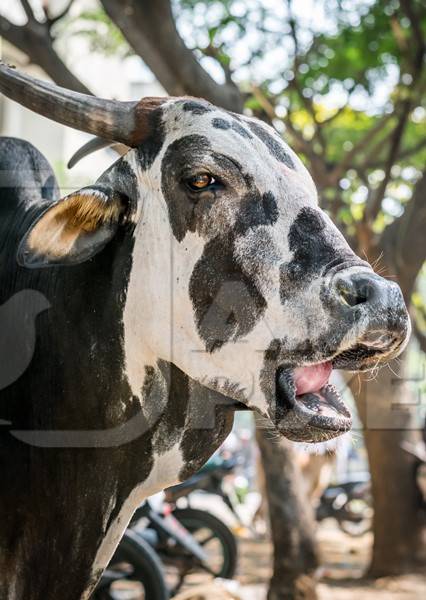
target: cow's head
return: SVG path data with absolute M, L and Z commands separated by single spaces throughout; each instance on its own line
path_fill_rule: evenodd
M 368 264 L 356 256 L 326 214 L 319 208 L 315 186 L 301 161 L 272 128 L 255 119 L 231 114 L 204 101 L 187 98 L 146 99 L 138 103 L 110 102 L 75 94 L 33 80 L 3 66 L 0 87 L 18 101 L 63 123 L 130 146 L 130 150 L 91 187 L 78 191 L 52 207 L 32 226 L 20 248 L 20 260 L 27 266 L 70 264 L 90 259 L 124 227 L 134 239 L 133 262 L 124 316 L 127 365 L 130 382 L 141 388 L 143 366 L 158 359 L 169 360 L 193 379 L 255 409 L 272 419 L 280 432 L 293 440 L 322 441 L 350 428 L 350 416 L 335 389 L 328 383 L 332 368 L 366 370 L 397 355 L 406 344 L 410 323 L 399 286 L 376 275 Z

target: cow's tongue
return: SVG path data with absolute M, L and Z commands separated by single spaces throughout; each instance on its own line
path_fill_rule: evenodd
M 284 426 L 288 427 L 285 435 L 295 440 L 318 441 L 318 431 L 323 430 L 323 439 L 328 439 L 349 430 L 351 425 L 351 416 L 335 387 L 328 382 L 333 368 L 330 360 L 316 365 L 297 367 L 292 370 L 283 368 L 277 370 L 277 406 L 281 408 Z
M 298 367 L 293 370 L 293 380 L 295 387 L 295 392 L 297 396 L 309 393 L 317 393 L 327 384 L 332 371 L 332 364 L 330 361 L 310 366 Z

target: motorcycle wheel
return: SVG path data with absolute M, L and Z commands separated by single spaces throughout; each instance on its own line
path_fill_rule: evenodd
M 345 511 L 341 511 L 338 517 L 338 524 L 342 531 L 353 537 L 360 537 L 372 529 L 373 511 L 371 507 L 372 503 L 370 499 L 352 499 L 347 502 L 345 506 Z
M 346 520 L 338 521 L 339 526 L 343 532 L 353 537 L 359 537 L 363 535 L 372 529 L 372 519 L 367 518 L 360 521 L 356 521 Z
M 230 529 L 220 520 L 209 512 L 202 510 L 189 507 L 181 509 L 176 509 L 172 512 L 175 517 L 194 537 L 208 555 L 209 559 L 208 565 L 215 577 L 227 579 L 232 579 L 236 571 L 238 555 L 237 543 L 234 535 Z
M 126 531 L 116 551 L 107 568 L 109 572 L 117 573 L 118 577 L 111 583 L 105 584 L 105 580 L 101 580 L 92 597 L 93 600 L 115 600 L 123 597 L 123 591 L 127 600 L 169 600 L 170 595 L 166 585 L 162 564 L 156 553 L 147 542 L 131 530 Z

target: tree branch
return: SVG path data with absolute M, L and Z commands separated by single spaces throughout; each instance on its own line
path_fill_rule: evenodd
M 344 112 L 347 107 L 348 102 L 347 101 L 331 115 L 327 118 L 319 122 L 320 126 L 324 126 L 331 123 L 336 119 Z
M 312 118 L 314 134 L 313 136 L 319 143 L 322 149 L 325 150 L 326 145 L 321 128 L 317 120 L 315 109 L 312 100 L 304 95 L 298 80 L 298 71 L 300 62 L 299 57 L 299 48 L 298 37 L 296 27 L 296 22 L 292 12 L 291 0 L 287 0 L 290 31 L 294 46 L 294 54 L 293 69 L 294 77 L 289 85 L 294 88 L 305 108 Z
M 308 156 L 310 161 L 315 181 L 321 188 L 328 184 L 328 180 L 326 180 L 324 176 L 325 170 L 322 160 L 314 151 L 310 142 L 303 137 L 302 133 L 295 128 L 291 120 L 290 113 L 285 118 L 281 119 L 286 126 L 293 140 L 296 150 L 302 152 Z M 276 114 L 275 107 L 259 87 L 253 84 L 251 86 L 251 90 L 256 99 L 259 103 L 271 123 L 278 118 Z
M 410 303 L 412 293 L 417 276 L 426 258 L 426 244 L 424 243 L 426 227 L 426 170 L 415 185 L 412 197 L 406 206 L 403 214 L 384 230 L 379 245 L 384 254 L 389 270 L 396 274 L 407 304 Z
M 28 56 L 29 62 L 39 65 L 56 84 L 69 89 L 88 94 L 92 92 L 70 71 L 56 52 L 54 48 L 47 23 L 41 23 L 37 21 L 29 22 L 22 26 L 18 26 L 11 23 L 4 17 L 0 15 L 0 33 L 4 39 Z
M 228 81 L 224 84 L 217 84 L 198 62 L 193 52 L 186 47 L 177 30 L 171 7 L 170 0 L 157 0 L 155 3 L 149 0 L 101 0 L 105 10 L 110 17 L 119 28 L 129 43 L 153 72 L 159 81 L 170 95 L 188 95 L 201 96 L 215 104 L 236 112 L 241 112 L 243 108 L 243 97 L 238 88 L 233 82 Z
M 382 118 L 378 120 L 376 124 L 368 130 L 364 137 L 359 140 L 353 147 L 352 149 L 347 152 L 333 170 L 331 174 L 333 183 L 336 184 L 342 176 L 351 165 L 351 164 L 355 159 L 357 155 L 364 151 L 365 148 L 370 144 L 377 134 L 381 131 L 384 126 L 394 115 L 393 113 L 386 113 Z
M 419 55 L 423 55 L 426 46 L 420 23 L 422 23 L 422 19 L 426 15 L 424 14 L 420 17 L 417 15 L 411 0 L 400 0 L 400 4 L 402 9 L 406 15 L 410 22 L 418 47 L 418 51 Z
M 410 157 L 414 155 L 421 150 L 426 147 L 426 139 L 422 139 L 416 144 L 404 150 L 399 152 L 398 157 L 399 161 Z M 371 160 L 369 161 L 365 161 L 368 167 L 375 169 L 384 167 L 384 161 L 375 161 Z M 377 155 L 378 149 L 376 145 L 373 150 L 375 151 L 368 154 L 371 158 Z
M 205 56 L 210 57 L 215 59 L 222 69 L 224 73 L 226 82 L 232 84 L 233 80 L 233 74 L 232 70 L 229 65 L 225 64 L 221 61 L 219 57 L 220 53 L 220 48 L 216 47 L 211 43 L 205 48 L 200 48 L 200 50 Z
M 28 0 L 20 0 L 20 2 L 22 6 L 27 17 L 29 23 L 34 22 L 36 22 L 35 16 L 31 6 Z
M 382 200 L 384 196 L 391 177 L 391 170 L 397 158 L 404 131 L 408 118 L 411 106 L 410 100 L 405 100 L 402 108 L 400 117 L 392 135 L 389 153 L 385 163 L 384 170 L 385 175 L 379 186 L 373 193 L 370 200 L 367 204 L 365 210 L 365 220 L 371 223 L 375 220 L 380 210 Z
M 346 100 L 341 107 L 337 109 L 334 113 L 327 118 L 323 120 L 319 121 L 319 125 L 322 127 L 333 122 L 337 118 L 345 111 L 348 106 L 349 102 L 349 101 L 356 86 L 355 82 L 351 87 L 347 89 L 347 98 Z

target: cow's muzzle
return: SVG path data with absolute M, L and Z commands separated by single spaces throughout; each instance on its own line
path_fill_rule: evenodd
M 329 288 L 329 295 L 332 314 L 336 320 L 336 327 L 342 326 L 348 329 L 348 334 L 343 342 L 346 348 L 340 347 L 338 356 L 334 358 L 334 367 L 356 370 L 367 370 L 377 363 L 387 361 L 399 354 L 407 343 L 410 331 L 410 321 L 401 290 L 395 282 L 385 279 L 370 271 L 353 272 L 349 271 L 341 271 L 335 275 Z
M 329 306 L 334 326 L 330 333 L 329 349 L 321 362 L 295 366 L 285 365 L 277 367 L 275 380 L 276 396 L 275 423 L 279 431 L 287 437 L 296 441 L 319 442 L 333 438 L 349 430 L 351 426 L 351 416 L 337 390 L 329 381 L 333 368 L 363 371 L 370 369 L 395 357 L 401 352 L 407 343 L 410 331 L 410 321 L 400 288 L 396 283 L 387 280 L 368 270 L 348 269 L 335 273 L 323 295 Z M 333 350 L 335 338 L 341 340 Z

